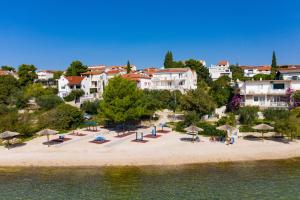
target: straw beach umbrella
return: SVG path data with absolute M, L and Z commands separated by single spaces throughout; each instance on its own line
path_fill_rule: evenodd
M 184 129 L 186 131 L 192 133 L 197 133 L 201 131 L 203 131 L 203 129 L 193 125 L 190 126 Z
M 9 143 L 10 139 L 11 139 L 16 136 L 20 134 L 21 133 L 16 132 L 6 131 L 0 134 L 0 139 L 8 140 L 7 141 L 9 146 Z
M 51 135 L 55 135 L 59 132 L 54 130 L 49 129 L 45 129 L 40 131 L 36 134 L 42 136 L 46 135 L 47 136 L 47 140 L 48 146 L 49 148 L 49 136 Z
M 226 131 L 228 135 L 228 132 L 232 133 L 230 132 L 236 129 L 236 128 L 232 126 L 228 125 L 223 125 L 221 126 L 220 126 L 216 128 L 217 130 Z
M 262 134 L 262 139 L 263 137 L 264 131 L 268 131 L 273 130 L 275 129 L 271 126 L 266 124 L 261 123 L 263 124 L 258 124 L 258 125 L 251 127 L 256 130 L 260 130 Z

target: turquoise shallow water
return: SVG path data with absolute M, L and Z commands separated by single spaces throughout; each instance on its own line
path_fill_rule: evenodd
M 115 167 L 93 168 L 0 168 L 0 199 L 7 200 L 23 199 L 34 200 L 62 200 L 69 199 L 73 200 L 82 199 L 86 200 L 99 199 L 105 199 L 112 200 L 116 199 L 125 200 L 143 199 L 148 200 L 172 199 L 176 200 L 193 199 L 300 199 L 300 159 L 290 159 L 292 160 L 246 162 L 232 163 L 210 164 L 164 167 Z

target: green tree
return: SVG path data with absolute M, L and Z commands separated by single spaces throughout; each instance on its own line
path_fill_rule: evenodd
M 16 71 L 14 67 L 5 65 L 0 67 L 2 68 L 0 69 L 7 71 L 11 71 L 15 72 Z
M 173 55 L 171 51 L 168 51 L 165 56 L 164 65 L 165 68 L 173 68 L 174 67 L 173 64 L 174 64 L 173 61 Z
M 271 69 L 273 77 L 275 77 L 275 75 L 278 69 L 277 62 L 276 54 L 274 50 L 272 56 L 272 60 Z
M 0 104 L 12 105 L 13 104 L 14 106 L 17 98 L 17 94 L 20 92 L 21 92 L 20 86 L 18 80 L 12 76 L 8 75 L 4 75 L 6 76 L 0 76 Z
M 207 114 L 211 114 L 214 110 L 216 106 L 213 100 L 209 94 L 202 89 L 200 88 L 195 89 L 197 90 L 191 90 L 181 97 L 180 104 L 181 109 L 185 111 L 195 111 L 200 116 L 206 115 Z
M 19 82 L 21 86 L 26 86 L 33 83 L 37 76 L 36 72 L 37 68 L 33 65 L 32 65 L 23 64 L 19 66 L 18 70 Z
M 85 112 L 86 113 L 94 115 L 94 114 L 98 114 L 99 103 L 101 103 L 97 100 L 93 101 L 85 101 L 85 102 L 81 104 L 81 110 Z
M 208 68 L 204 67 L 202 63 L 199 61 L 192 59 L 188 59 L 190 60 L 185 61 L 185 65 L 182 67 L 187 67 L 193 70 L 197 73 L 197 79 L 198 81 L 203 80 L 208 84 L 211 84 L 212 80 L 210 76 L 210 74 Z
M 240 121 L 242 124 L 251 125 L 255 124 L 254 123 L 258 118 L 258 113 L 259 109 L 258 107 L 246 106 L 244 107 L 243 107 L 239 109 Z
M 79 126 L 83 121 L 83 114 L 79 109 L 68 104 L 60 104 L 55 108 L 47 112 L 40 116 L 39 120 L 39 124 L 40 128 L 49 128 L 59 130 L 67 130 L 75 128 Z
M 131 72 L 132 68 L 129 60 L 128 60 L 126 68 L 127 74 Z
M 54 80 L 58 80 L 63 74 L 65 72 L 61 71 L 54 71 L 53 78 Z
M 66 76 L 80 76 L 80 74 L 86 72 L 88 68 L 79 61 L 73 61 L 67 69 L 66 74 Z
M 248 78 L 244 77 L 244 72 L 242 68 L 240 66 L 236 65 L 232 65 L 230 66 L 230 70 L 232 73 L 232 79 L 236 81 L 238 79 L 241 81 L 243 81 L 247 79 Z
M 64 100 L 68 102 L 76 100 L 75 101 L 77 100 L 84 95 L 84 91 L 81 89 L 75 89 L 77 90 L 72 90 L 70 94 L 68 96 L 64 97 Z
M 54 94 L 53 91 L 53 89 L 49 88 L 44 88 L 44 86 L 40 83 L 34 83 L 30 85 L 29 85 L 24 89 L 24 93 L 26 98 L 32 98 L 32 97 L 36 98 L 43 95 L 49 95 Z
M 273 80 L 274 79 L 274 75 L 272 74 L 258 74 L 254 76 L 253 79 L 256 80 Z
M 40 107 L 41 109 L 45 110 L 49 110 L 54 108 L 63 103 L 63 100 L 59 97 L 55 95 L 41 95 L 43 96 L 39 96 L 36 100 L 36 102 Z
M 124 79 L 118 76 L 119 77 L 112 78 L 107 85 L 103 95 L 103 99 L 100 103 L 100 110 L 102 115 L 106 118 L 116 123 L 124 123 L 128 121 L 134 120 L 138 120 L 142 116 L 144 115 L 145 111 L 143 105 L 142 98 L 142 91 L 138 89 L 135 82 Z
M 217 105 L 219 107 L 223 106 L 228 104 L 230 100 L 233 95 L 233 90 L 230 84 L 230 78 L 227 76 L 223 76 L 213 82 L 210 90 L 210 94 Z

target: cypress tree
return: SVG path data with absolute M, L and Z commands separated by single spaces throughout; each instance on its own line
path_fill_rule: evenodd
M 173 66 L 173 62 L 174 64 L 173 59 L 173 55 L 171 51 L 168 51 L 165 56 L 164 65 L 165 68 L 172 68 Z
M 128 60 L 126 68 L 127 72 L 127 74 L 131 72 L 131 65 L 129 60 Z
M 277 60 L 275 51 L 273 51 L 272 57 L 272 61 L 271 68 L 272 76 L 275 76 L 277 71 L 278 66 L 277 65 Z

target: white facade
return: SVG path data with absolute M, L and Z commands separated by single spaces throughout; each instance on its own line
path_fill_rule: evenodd
M 157 90 L 169 90 L 173 91 L 175 90 L 179 90 L 182 92 L 184 92 L 188 90 L 196 89 L 197 87 L 197 75 L 195 71 L 193 71 L 189 68 L 172 68 L 168 69 L 165 69 L 159 70 L 153 74 L 152 79 L 151 77 L 152 85 L 152 89 Z
M 256 67 L 252 66 L 244 66 L 240 67 L 242 68 L 244 72 L 244 76 L 247 77 L 254 77 L 254 76 L 259 74 L 270 75 L 271 73 L 271 66 L 260 66 Z
M 104 92 L 104 88 L 108 83 L 107 75 L 108 74 L 95 71 L 91 71 L 91 72 L 82 73 L 82 76 L 86 77 L 88 85 L 88 86 L 90 89 L 90 96 L 93 98 L 98 99 L 102 98 L 103 92 Z
M 280 108 L 280 107 L 284 108 L 288 106 L 286 99 L 286 93 L 289 88 L 293 90 L 300 90 L 300 81 L 275 80 L 266 80 L 262 81 L 247 81 L 238 83 L 240 91 L 240 95 L 243 97 L 243 101 L 242 106 L 258 106 L 262 108 L 276 107 Z
M 53 79 L 54 75 L 54 73 L 50 71 L 44 70 L 43 71 L 39 71 L 37 72 L 38 80 L 46 80 Z
M 280 76 L 281 76 L 283 80 L 300 80 L 300 68 L 296 69 L 289 68 L 287 69 L 281 69 L 279 70 Z
M 84 95 L 80 98 L 80 102 L 85 100 L 92 99 L 93 99 L 93 97 L 90 93 L 90 81 L 87 77 L 73 76 L 67 77 L 63 76 L 62 75 L 58 81 L 58 91 L 59 89 L 58 96 L 61 96 L 59 97 L 63 98 L 67 96 L 71 93 L 72 90 L 78 90 L 80 89 L 84 91 Z
M 209 69 L 210 77 L 211 75 L 212 80 L 216 80 L 222 76 L 226 76 L 225 75 L 230 77 L 231 79 L 232 77 L 232 73 L 229 68 L 230 65 L 228 61 L 221 61 L 216 65 L 211 65 L 211 67 Z

